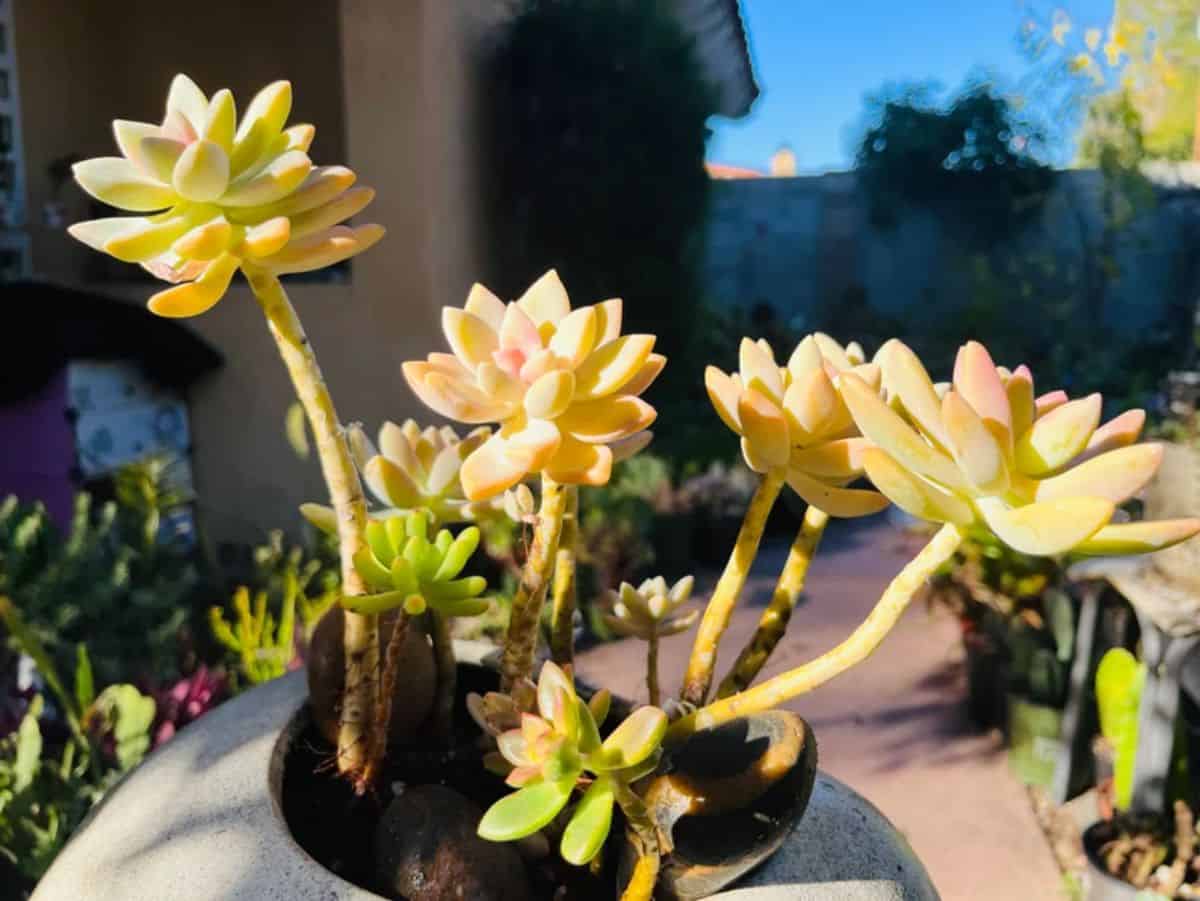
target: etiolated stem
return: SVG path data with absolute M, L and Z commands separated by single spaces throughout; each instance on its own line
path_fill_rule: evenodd
M 248 267 L 245 273 L 265 317 L 312 430 L 323 475 L 337 519 L 343 595 L 352 596 L 365 594 L 365 587 L 353 564 L 354 555 L 365 545 L 366 508 L 359 477 L 331 397 L 310 344 L 292 304 L 277 277 Z M 370 735 L 379 662 L 379 653 L 376 617 L 345 610 L 343 635 L 346 665 L 345 686 L 341 706 L 337 753 L 338 771 L 351 780 L 360 793 L 368 789 L 373 766 L 370 749 L 387 743 L 372 740 Z
M 700 730 L 714 727 L 740 717 L 772 709 L 821 685 L 866 659 L 889 633 L 925 582 L 957 550 L 963 539 L 963 532 L 954 524 L 945 524 L 911 562 L 894 578 L 864 622 L 841 644 L 811 662 L 782 674 L 743 692 L 717 701 L 676 721 L 668 730 L 667 742 L 675 743 Z
M 565 486 L 567 495 L 565 511 L 555 560 L 552 591 L 552 611 L 550 644 L 552 660 L 566 670 L 573 666 L 574 642 L 574 616 L 577 604 L 576 568 L 579 533 L 579 493 L 577 485 Z
M 619 901 L 651 901 L 659 873 L 661 857 L 657 832 L 654 822 L 641 798 L 627 784 L 616 782 L 615 795 L 627 822 L 627 839 L 638 854 L 632 873 Z
M 769 604 L 761 616 L 757 629 L 718 688 L 717 698 L 725 698 L 744 690 L 751 685 L 786 632 L 791 617 L 804 586 L 811 560 L 815 555 L 829 517 L 824 511 L 810 505 L 807 509 L 800 529 L 792 545 Z
M 647 655 L 647 683 L 649 704 L 656 707 L 660 706 L 661 696 L 659 682 L 658 664 L 659 636 L 656 631 L 648 637 Z
M 510 619 L 501 662 L 501 690 L 508 693 L 519 680 L 532 677 L 541 610 L 546 597 L 557 552 L 567 501 L 566 487 L 543 474 L 541 504 L 531 546 L 523 568 L 518 589 L 513 599 Z
M 437 692 L 433 716 L 434 731 L 445 740 L 452 736 L 453 724 L 453 712 L 455 696 L 457 671 L 448 618 L 433 610 L 429 610 L 429 627 L 437 673 Z
M 695 706 L 702 704 L 707 696 L 715 667 L 719 642 L 727 627 L 756 555 L 769 514 L 783 485 L 783 475 L 768 472 L 761 480 L 747 510 L 729 559 L 703 615 L 684 677 L 681 700 Z

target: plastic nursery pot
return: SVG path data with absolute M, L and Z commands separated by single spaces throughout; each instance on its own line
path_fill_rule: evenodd
M 1061 735 L 1062 711 L 1056 708 L 1033 703 L 1016 695 L 1009 694 L 1008 699 L 1008 737 L 1009 741 L 1008 758 L 1010 769 L 1026 784 L 1047 788 L 1052 784 L 1056 765 L 1062 746 Z
M 1138 901 L 1142 899 L 1161 897 L 1139 889 L 1109 872 L 1101 856 L 1101 848 L 1117 834 L 1116 820 L 1099 820 L 1091 825 L 1083 832 L 1082 841 L 1087 861 L 1086 901 Z
M 967 689 L 967 714 L 972 723 L 982 729 L 1001 728 L 1005 726 L 1008 709 L 1006 685 L 1007 681 L 1007 670 L 1005 656 L 986 633 L 976 628 L 969 628 L 963 631 L 963 642 L 966 659 Z

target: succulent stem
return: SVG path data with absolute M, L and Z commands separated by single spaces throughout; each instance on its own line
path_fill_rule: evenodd
M 765 711 L 778 706 L 821 685 L 866 659 L 878 646 L 895 625 L 925 581 L 960 547 L 964 534 L 958 526 L 947 523 L 890 583 L 869 615 L 849 637 L 836 647 L 816 659 L 733 696 L 719 700 L 677 721 L 669 728 L 666 741 L 675 743 L 700 730 L 714 727 L 739 717 Z
M 565 488 L 567 494 L 566 505 L 557 552 L 555 558 L 552 592 L 551 653 L 553 661 L 566 668 L 572 667 L 574 650 L 574 615 L 577 603 L 576 565 L 579 530 L 578 520 L 579 506 L 578 486 L 570 485 Z
M 649 704 L 656 707 L 660 705 L 660 693 L 658 667 L 659 638 L 657 632 L 650 634 L 647 646 L 647 683 Z
M 312 428 L 323 476 L 337 517 L 343 594 L 350 596 L 365 594 L 365 587 L 353 564 L 354 555 L 363 547 L 366 510 L 360 481 L 331 397 L 313 351 L 296 312 L 277 277 L 246 266 L 245 272 Z M 372 742 L 370 734 L 377 681 L 379 654 L 376 617 L 345 611 L 344 639 L 346 671 L 337 754 L 339 772 L 351 780 L 360 794 L 368 789 L 370 774 L 370 749 L 380 742 Z
M 541 506 L 531 545 L 514 599 L 501 662 L 501 690 L 507 692 L 519 681 L 532 675 L 538 634 L 540 613 L 546 597 L 557 552 L 567 501 L 566 487 L 543 474 Z
M 437 674 L 437 693 L 433 715 L 434 729 L 439 736 L 448 739 L 452 736 L 453 724 L 453 713 L 456 685 L 456 663 L 450 631 L 448 618 L 435 610 L 429 609 L 429 625 Z
M 809 505 L 778 580 L 770 603 L 763 613 L 755 632 L 718 688 L 717 698 L 726 698 L 748 688 L 767 661 L 786 631 L 792 614 L 804 586 L 810 563 L 816 552 L 829 518 L 825 512 L 813 505 Z
M 617 781 L 615 796 L 627 820 L 628 839 L 637 852 L 637 859 L 628 883 L 620 897 L 620 901 L 651 901 L 660 868 L 660 857 L 658 835 L 654 822 L 641 798 L 627 784 Z
M 369 738 L 367 763 L 364 771 L 363 784 L 369 788 L 379 771 L 387 748 L 391 715 L 400 665 L 406 643 L 409 618 L 403 611 L 399 611 L 393 624 L 391 633 L 385 649 L 379 688 L 374 709 L 374 723 Z M 351 612 L 346 610 L 346 616 Z
M 726 629 L 755 557 L 770 512 L 783 486 L 783 475 L 772 471 L 762 478 L 749 505 L 729 559 L 703 615 L 694 644 L 685 675 L 681 697 L 684 702 L 699 706 L 705 701 L 712 680 L 719 642 Z

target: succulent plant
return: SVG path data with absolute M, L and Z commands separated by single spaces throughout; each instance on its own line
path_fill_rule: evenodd
M 619 589 L 608 593 L 609 612 L 604 613 L 605 622 L 618 634 L 640 638 L 648 643 L 647 682 L 650 704 L 657 705 L 660 700 L 658 676 L 658 645 L 660 638 L 684 632 L 694 624 L 700 613 L 699 609 L 682 613 L 678 608 L 689 599 L 694 585 L 693 575 L 684 576 L 670 587 L 662 575 L 641 582 L 637 588 L 623 581 Z
M 316 132 L 312 125 L 284 127 L 292 105 L 291 83 L 279 80 L 263 89 L 252 101 L 238 124 L 233 93 L 221 89 L 209 99 L 189 77 L 179 74 L 172 83 L 161 125 L 116 119 L 112 126 L 121 156 L 85 160 L 74 165 L 75 180 L 94 198 L 118 209 L 147 215 L 104 218 L 74 224 L 68 231 L 81 242 L 126 262 L 138 263 L 155 276 L 176 285 L 152 296 L 149 309 L 162 316 L 182 317 L 201 314 L 222 299 L 236 270 L 243 265 L 276 275 L 309 271 L 338 263 L 372 246 L 385 232 L 378 224 L 351 228 L 340 224 L 366 207 L 375 195 L 370 188 L 351 188 L 356 174 L 342 166 L 315 167 L 306 153 Z
M 652 771 L 657 764 L 668 717 L 656 707 L 640 707 L 601 741 L 599 729 L 607 712 L 603 699 L 590 705 L 579 698 L 569 677 L 552 662 L 544 663 L 537 685 L 537 713 L 522 713 L 519 726 L 498 735 L 499 764 L 508 768 L 507 783 L 519 790 L 495 803 L 485 814 L 478 827 L 479 835 L 492 841 L 511 841 L 531 835 L 550 824 L 568 804 L 577 787 L 585 791 L 569 816 L 560 843 L 560 853 L 570 864 L 585 865 L 599 852 L 611 828 L 613 807 L 627 791 L 630 783 Z
M 644 580 L 637 588 L 623 581 L 618 590 L 608 592 L 610 611 L 605 614 L 605 620 L 617 633 L 627 636 L 634 636 L 647 640 L 681 633 L 693 625 L 699 614 L 698 610 L 682 612 L 677 609 L 690 598 L 695 579 L 690 574 L 678 580 L 674 585 L 669 586 L 662 575 Z
M 474 616 L 483 612 L 490 606 L 487 599 L 479 597 L 486 588 L 486 580 L 479 576 L 458 577 L 478 546 L 481 532 L 473 525 L 455 535 L 443 528 L 430 538 L 431 515 L 426 511 L 419 510 L 369 522 L 366 528 L 367 545 L 354 558 L 354 566 L 373 593 L 344 599 L 343 605 L 358 612 L 379 613 L 401 607 L 410 615 L 418 615 L 430 608 L 445 616 Z
M 742 338 L 738 372 L 729 375 L 712 365 L 706 369 L 705 380 L 710 399 L 724 423 L 741 437 L 741 453 L 752 470 L 762 474 L 776 472 L 784 474 L 788 483 L 805 501 L 831 515 L 849 517 L 879 512 L 889 502 L 876 492 L 844 488 L 862 475 L 861 453 L 868 442 L 861 438 L 837 388 L 837 375 L 848 371 L 878 388 L 880 374 L 877 366 L 863 362 L 861 349 L 854 343 L 846 350 L 828 335 L 817 333 L 802 339 L 784 367 L 779 366 L 768 343 Z
M 464 459 L 490 436 L 491 430 L 485 427 L 475 429 L 463 438 L 450 426 L 422 428 L 409 418 L 401 426 L 387 420 L 379 430 L 377 448 L 359 425 L 349 428 L 349 443 L 357 466 L 370 493 L 380 506 L 370 512 L 371 519 L 386 520 L 399 511 L 426 510 L 437 525 L 475 520 L 497 511 L 497 504 L 467 501 L 459 476 Z M 301 512 L 309 522 L 326 533 L 336 533 L 336 519 L 332 507 L 310 503 L 301 506 Z
M 936 388 L 916 355 L 903 343 L 892 339 L 877 354 L 890 403 L 882 400 L 873 386 L 852 372 L 840 376 L 842 394 L 861 431 L 875 446 L 864 449 L 861 459 L 872 482 L 900 508 L 922 519 L 965 526 L 981 521 L 1001 540 L 1020 552 L 1051 556 L 1069 551 L 1110 554 L 1143 552 L 1162 548 L 1194 535 L 1200 526 L 1197 519 L 1111 524 L 1118 505 L 1140 490 L 1156 472 L 1162 456 L 1159 445 L 1135 444 L 1144 416 L 1134 410 L 1100 427 L 1101 397 L 1096 394 L 1072 401 L 1060 390 L 1035 399 L 1032 375 L 1024 365 L 1011 372 L 996 366 L 984 346 L 972 341 L 959 350 L 952 383 Z
M 500 428 L 466 458 L 460 471 L 466 498 L 480 501 L 498 494 L 539 472 L 565 484 L 604 484 L 609 478 L 614 454 L 609 445 L 636 435 L 650 425 L 656 415 L 654 408 L 638 397 L 662 370 L 666 358 L 653 353 L 654 335 L 620 335 L 622 304 L 618 298 L 571 311 L 568 295 L 553 269 L 532 285 L 519 300 L 506 304 L 481 285 L 474 285 L 463 308 L 443 308 L 443 329 L 454 354 L 433 353 L 424 361 L 407 361 L 402 369 L 411 388 L 426 405 L 444 416 L 465 423 L 498 423 Z

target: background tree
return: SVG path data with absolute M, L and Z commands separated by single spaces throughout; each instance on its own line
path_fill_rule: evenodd
M 485 135 L 492 267 L 490 283 L 504 296 L 515 297 L 545 269 L 556 266 L 575 302 L 588 303 L 619 295 L 625 302 L 626 331 L 653 332 L 671 363 L 652 390 L 657 406 L 704 411 L 703 360 L 694 350 L 701 321 L 699 268 L 709 184 L 704 164 L 708 117 L 714 110 L 713 96 L 687 37 L 661 4 L 627 0 L 524 0 L 517 15 L 491 50 L 484 107 L 489 120 Z M 701 426 L 673 418 L 671 434 L 659 433 L 655 447 L 686 449 Z

